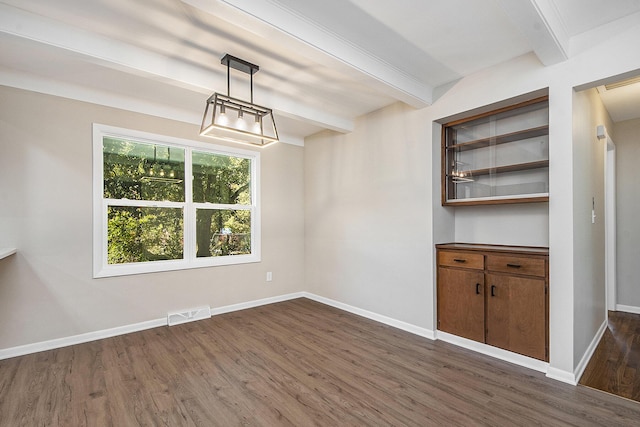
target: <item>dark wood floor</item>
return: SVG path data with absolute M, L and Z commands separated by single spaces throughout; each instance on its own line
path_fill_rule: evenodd
M 306 299 L 300 299 L 217 316 L 211 319 L 170 327 L 165 327 L 0 361 L 0 426 L 111 426 L 164 425 L 177 426 L 298 425 L 378 425 L 413 426 L 444 425 L 578 425 L 637 426 L 640 419 L 640 404 L 585 387 L 576 387 L 545 378 L 543 374 L 506 363 L 438 341 L 434 342 Z
M 621 312 L 609 312 L 609 319 L 608 326 L 581 379 L 580 384 L 611 393 L 640 402 L 640 315 Z

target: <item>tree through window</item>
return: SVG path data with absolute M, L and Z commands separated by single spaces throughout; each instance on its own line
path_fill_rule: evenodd
M 94 125 L 94 152 L 102 160 L 94 174 L 94 188 L 100 187 L 94 206 L 94 235 L 99 238 L 99 246 L 94 244 L 94 273 L 95 277 L 142 272 L 259 261 L 259 217 L 256 179 L 259 153 L 146 134 L 140 139 L 140 133 Z M 120 135 L 129 132 L 131 136 Z

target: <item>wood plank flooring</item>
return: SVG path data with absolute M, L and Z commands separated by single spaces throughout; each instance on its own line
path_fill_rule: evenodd
M 640 315 L 628 313 L 610 311 L 608 326 L 581 379 L 580 384 L 611 393 L 640 402 Z
M 543 374 L 506 363 L 438 341 L 433 341 L 305 299 L 297 299 L 171 327 L 163 327 L 60 349 L 0 361 L 0 426 L 230 426 L 245 425 L 268 426 L 359 426 L 364 425 L 425 426 L 578 425 L 637 426 L 640 419 L 640 404 L 584 387 L 576 387 L 545 378 Z

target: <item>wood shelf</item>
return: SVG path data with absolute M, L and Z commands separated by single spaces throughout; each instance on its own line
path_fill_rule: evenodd
M 464 199 L 457 199 L 446 202 L 445 206 L 462 206 L 481 205 L 504 204 L 538 203 L 543 202 L 549 202 L 549 197 L 548 193 L 538 193 L 536 194 L 530 194 L 514 196 L 502 196 L 498 197 L 492 196 L 474 198 Z
M 3 259 L 8 257 L 16 253 L 18 249 L 14 248 L 0 248 L 0 259 Z
M 513 164 L 502 166 L 465 171 L 472 176 L 479 176 L 492 174 L 496 174 L 520 171 L 528 170 L 545 168 L 549 166 L 549 160 L 542 160 L 540 161 L 530 162 L 517 164 Z
M 457 144 L 447 147 L 447 150 L 458 152 L 488 147 L 492 145 L 498 145 L 511 142 L 542 136 L 548 135 L 548 125 L 527 129 L 515 132 L 466 142 Z

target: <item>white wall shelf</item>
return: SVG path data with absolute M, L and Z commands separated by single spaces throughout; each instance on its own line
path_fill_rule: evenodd
M 18 249 L 14 248 L 0 248 L 0 259 L 3 259 L 8 257 L 16 253 Z

